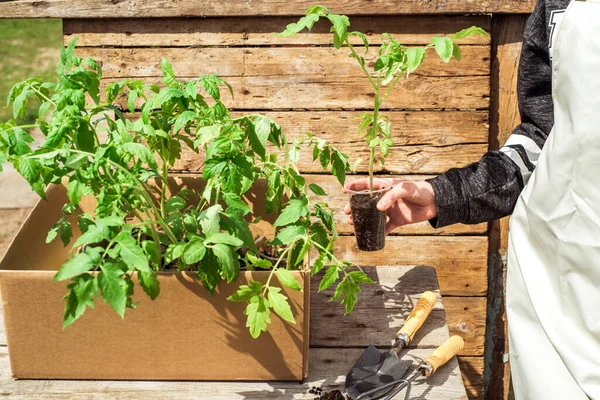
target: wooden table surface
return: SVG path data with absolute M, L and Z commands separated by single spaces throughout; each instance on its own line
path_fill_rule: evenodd
M 381 348 L 389 347 L 397 331 L 422 293 L 428 289 L 439 293 L 435 269 L 428 267 L 370 267 L 366 271 L 376 283 L 365 287 L 353 312 L 345 317 L 342 306 L 328 302 L 333 290 L 317 293 L 318 281 L 311 282 L 311 341 L 309 375 L 303 384 L 296 382 L 199 382 L 113 381 L 19 380 L 12 379 L 4 329 L 0 312 L 0 398 L 29 399 L 51 398 L 60 399 L 315 399 L 308 391 L 313 386 L 321 387 L 324 392 L 338 389 L 343 390 L 345 376 L 368 345 L 375 345 Z M 466 400 L 467 396 L 461 377 L 458 364 L 455 358 L 429 378 L 420 378 L 414 383 L 410 399 Z M 432 313 L 403 356 L 414 361 L 413 366 L 427 356 L 449 336 L 443 305 L 439 300 Z M 395 399 L 405 398 L 399 395 Z

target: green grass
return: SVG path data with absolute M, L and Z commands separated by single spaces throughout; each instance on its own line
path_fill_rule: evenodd
M 52 19 L 41 20 L 37 19 L 0 20 L 0 121 L 4 122 L 12 118 L 12 107 L 6 109 L 6 99 L 11 87 L 16 83 L 28 78 L 37 77 L 53 82 L 56 78 L 55 69 L 59 56 L 59 50 L 62 45 L 62 25 L 60 20 Z M 37 118 L 37 114 L 32 110 L 36 107 L 35 100 L 31 100 L 25 118 L 18 121 L 24 123 L 31 123 Z

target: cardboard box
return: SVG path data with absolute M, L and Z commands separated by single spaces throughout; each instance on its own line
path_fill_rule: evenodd
M 59 240 L 46 245 L 45 240 L 48 230 L 60 218 L 62 206 L 67 202 L 65 186 L 49 186 L 48 201 L 40 201 L 25 221 L 0 265 L 0 292 L 9 353 L 13 376 L 17 378 L 54 379 L 199 380 L 303 380 L 308 374 L 310 273 L 307 269 L 292 272 L 303 286 L 303 292 L 284 289 L 285 295 L 289 297 L 296 322 L 293 326 L 272 313 L 269 329 L 256 340 L 251 337 L 245 324 L 246 318 L 243 313 L 246 304 L 227 301 L 227 297 L 250 279 L 266 282 L 269 271 L 241 272 L 238 281 L 227 284 L 222 281 L 212 298 L 191 273 L 163 272 L 159 274 L 161 293 L 155 301 L 150 300 L 136 283 L 135 300 L 141 302 L 137 309 L 127 309 L 123 320 L 103 300 L 96 300 L 96 308 L 87 310 L 83 316 L 67 329 L 61 329 L 67 282 L 57 282 L 50 280 L 69 255 L 70 246 L 64 248 Z M 175 178 L 178 188 L 198 189 L 202 184 L 200 178 Z M 259 187 L 249 202 L 258 216 L 263 209 Z M 82 202 L 81 208 L 85 211 L 93 210 L 93 202 Z M 73 224 L 74 240 L 80 233 Z

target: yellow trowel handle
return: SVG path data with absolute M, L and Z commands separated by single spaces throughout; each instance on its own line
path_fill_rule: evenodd
M 438 300 L 437 294 L 427 290 L 421 297 L 401 329 L 398 332 L 396 337 L 408 338 L 408 342 L 404 344 L 407 345 L 413 340 L 416 333 L 421 327 L 429 315 Z
M 437 369 L 445 364 L 464 348 L 464 341 L 461 336 L 454 335 L 447 340 L 441 345 L 425 360 L 420 364 L 418 368 L 422 375 L 429 376 L 436 372 Z

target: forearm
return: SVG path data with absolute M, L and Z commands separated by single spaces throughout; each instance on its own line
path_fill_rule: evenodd
M 510 214 L 513 210 L 519 195 L 524 185 L 518 166 L 503 153 L 497 151 L 487 153 L 480 161 L 463 168 L 450 170 L 446 173 L 428 181 L 433 187 L 437 209 L 437 217 L 430 221 L 434 227 L 438 228 L 456 223 L 473 224 L 497 219 Z

